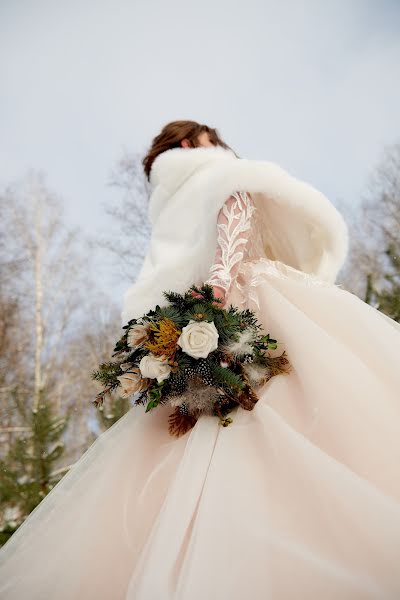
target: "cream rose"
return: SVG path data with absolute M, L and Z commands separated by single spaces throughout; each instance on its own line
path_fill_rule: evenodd
M 206 358 L 210 352 L 217 349 L 219 336 L 218 331 L 213 321 L 211 322 L 190 320 L 188 325 L 184 326 L 181 334 L 177 341 L 177 343 L 185 353 L 195 358 Z
M 142 378 L 138 369 L 136 368 L 130 372 L 126 372 L 122 375 L 117 377 L 117 378 L 122 389 L 121 397 L 126 398 L 135 393 L 143 390 L 148 387 L 149 382 Z
M 150 353 L 142 358 L 139 364 L 139 368 L 141 372 L 143 377 L 152 379 L 156 379 L 159 383 L 169 377 L 171 370 L 171 366 L 167 362 L 168 358 L 167 360 L 164 356 L 158 357 Z

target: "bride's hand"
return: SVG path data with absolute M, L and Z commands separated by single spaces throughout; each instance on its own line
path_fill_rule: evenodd
M 214 297 L 216 298 L 220 298 L 222 299 L 222 303 L 218 302 L 213 302 L 214 305 L 219 308 L 223 308 L 225 301 L 225 292 L 223 289 L 216 286 L 211 286 L 213 290 Z M 197 298 L 202 298 L 201 294 L 197 293 L 192 290 L 191 292 L 193 296 Z
M 213 304 L 214 304 L 218 307 L 223 308 L 225 301 L 226 294 L 224 290 L 223 289 L 216 286 L 212 286 L 213 288 L 214 297 L 222 299 L 222 303 L 218 302 L 214 302 Z

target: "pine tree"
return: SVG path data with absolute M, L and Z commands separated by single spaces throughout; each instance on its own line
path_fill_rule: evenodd
M 377 288 L 371 273 L 367 275 L 367 279 L 366 296 L 365 301 L 374 306 L 381 311 L 394 320 L 400 323 L 400 247 L 396 250 L 393 244 L 386 250 L 386 254 L 389 260 L 390 265 L 387 272 L 384 274 L 385 286 Z
M 23 433 L 12 442 L 7 453 L 0 461 L 0 508 L 3 515 L 0 532 L 0 544 L 4 544 L 30 513 L 41 501 L 63 476 L 68 469 L 57 469 L 57 464 L 64 452 L 63 434 L 67 427 L 70 415 L 64 415 L 56 414 L 50 403 L 44 402 L 43 394 L 37 409 L 32 410 L 24 408 L 20 413 L 24 422 Z M 14 402 L 18 409 L 19 404 L 18 391 L 14 390 Z
M 111 427 L 115 423 L 131 408 L 132 404 L 131 400 L 128 398 L 117 397 L 119 398 L 111 397 L 113 398 L 107 399 L 106 403 L 98 407 L 96 413 L 98 417 L 99 422 L 107 429 Z

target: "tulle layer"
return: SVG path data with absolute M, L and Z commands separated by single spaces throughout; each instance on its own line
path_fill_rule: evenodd
M 243 263 L 238 280 L 228 299 L 229 303 L 254 309 L 265 330 L 278 340 L 278 355 L 285 349 L 293 368 L 290 374 L 275 376 L 259 391 L 260 400 L 251 412 L 238 407 L 231 414 L 234 423 L 223 429 L 215 417 L 202 416 L 192 430 L 177 440 L 168 434 L 167 419 L 172 409 L 164 405 L 147 414 L 142 406 L 134 406 L 113 427 L 103 433 L 28 518 L 0 552 L 0 598 L 10 600 L 205 600 L 293 600 L 398 600 L 400 596 L 400 368 L 400 326 L 337 285 L 326 284 L 275 261 L 258 260 Z

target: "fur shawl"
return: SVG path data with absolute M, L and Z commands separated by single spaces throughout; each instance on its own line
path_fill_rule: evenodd
M 122 316 L 123 325 L 133 317 L 138 318 L 158 304 L 167 304 L 162 290 L 183 292 L 194 284 L 200 285 L 209 275 L 209 269 L 213 263 L 217 240 L 216 224 L 220 208 L 231 193 L 242 190 L 251 193 L 256 206 L 257 224 L 263 236 L 265 258 L 278 260 L 304 272 L 312 274 L 333 284 L 348 252 L 348 229 L 343 217 L 321 192 L 290 175 L 277 165 L 268 161 L 237 158 L 233 151 L 217 147 L 173 148 L 158 155 L 153 164 L 150 175 L 151 196 L 149 202 L 149 217 L 152 227 L 152 234 L 147 253 L 136 281 L 124 294 Z

